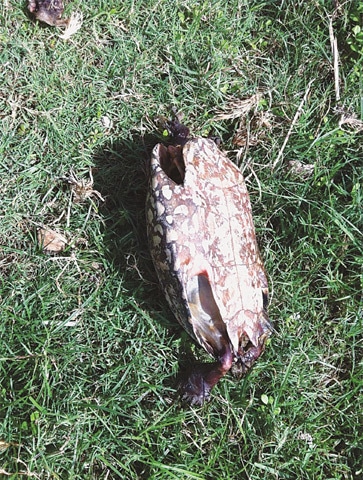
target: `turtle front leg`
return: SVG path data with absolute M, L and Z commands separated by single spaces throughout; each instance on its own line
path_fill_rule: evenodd
M 211 390 L 226 373 L 230 370 L 233 360 L 232 350 L 229 348 L 220 356 L 218 362 L 202 364 L 194 367 L 192 372 L 185 381 L 180 383 L 180 388 L 182 399 L 192 405 L 203 405 L 204 401 L 208 400 Z

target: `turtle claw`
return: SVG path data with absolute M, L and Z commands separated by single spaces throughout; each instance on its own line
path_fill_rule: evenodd
M 193 406 L 202 406 L 205 401 L 209 400 L 210 396 L 210 392 L 212 387 L 208 384 L 201 371 L 197 371 L 191 374 L 190 374 L 186 381 L 180 383 L 179 388 L 181 395 L 181 400 Z

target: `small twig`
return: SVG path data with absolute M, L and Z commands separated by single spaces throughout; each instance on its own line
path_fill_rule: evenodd
M 73 192 L 72 192 L 69 198 L 67 209 L 66 224 L 67 229 L 69 228 L 70 224 L 70 220 L 72 205 L 73 196 Z
M 19 475 L 30 477 L 36 477 L 37 475 L 28 471 L 19 471 L 15 473 L 11 472 L 8 472 L 1 468 L 0 469 L 0 475 L 10 476 Z
M 340 99 L 340 87 L 339 64 L 339 54 L 337 40 L 336 36 L 334 35 L 333 22 L 337 15 L 339 4 L 337 4 L 333 15 L 329 17 L 329 35 L 330 41 L 333 60 L 334 80 L 335 93 L 336 101 L 336 106 L 333 112 L 341 114 L 339 122 L 339 127 L 341 130 L 343 125 L 347 125 L 352 131 L 357 132 L 361 132 L 363 129 L 363 124 L 362 120 L 358 119 L 356 114 L 343 108 L 339 103 Z
M 333 59 L 334 78 L 335 90 L 336 102 L 338 103 L 340 99 L 340 93 L 339 70 L 339 54 L 338 50 L 337 39 L 334 35 L 333 24 L 333 19 L 331 16 L 329 19 L 329 36 L 330 40 Z
M 30 354 L 28 355 L 23 355 L 11 357 L 2 357 L 1 356 L 0 361 L 5 361 L 5 362 L 22 360 L 24 359 L 37 358 L 43 356 L 40 354 Z M 1 450 L 1 440 L 0 442 L 0 452 Z
M 59 283 L 59 281 L 62 276 L 71 262 L 74 262 L 75 266 L 81 278 L 82 277 L 82 273 L 77 261 L 77 259 L 73 251 L 70 256 L 71 257 L 58 257 L 58 259 L 66 260 L 67 261 L 65 265 L 61 271 L 56 278 L 55 281 L 57 288 L 64 296 L 66 296 L 65 292 L 62 289 Z
M 311 79 L 309 83 L 306 90 L 303 98 L 296 112 L 288 132 L 286 136 L 282 146 L 279 152 L 277 157 L 274 162 L 272 166 L 272 170 L 274 170 L 279 162 L 283 154 L 285 148 L 292 133 L 293 129 L 297 122 L 302 112 L 305 103 L 309 94 L 311 86 L 315 79 Z
M 251 176 L 253 176 L 257 182 L 259 194 L 259 202 L 261 202 L 262 198 L 262 189 L 261 184 L 257 175 L 253 167 L 252 162 L 248 161 L 246 164 L 244 170 L 243 168 L 242 173 L 244 176 L 244 171 L 246 167 L 248 167 L 251 173 L 249 175 L 245 176 L 245 181 L 247 184 Z

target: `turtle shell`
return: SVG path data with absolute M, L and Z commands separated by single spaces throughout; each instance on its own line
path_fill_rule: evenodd
M 148 236 L 151 254 L 160 283 L 170 307 L 178 321 L 185 329 L 217 362 L 213 364 L 196 367 L 183 386 L 183 396 L 192 403 L 201 404 L 217 381 L 230 369 L 233 362 L 237 361 L 242 367 L 243 372 L 247 371 L 262 352 L 272 329 L 267 315 L 268 287 L 266 275 L 257 244 L 250 201 L 243 175 L 211 139 L 193 138 L 182 147 L 167 147 L 162 144 L 156 145 L 152 153 L 150 168 L 150 178 L 146 209 Z

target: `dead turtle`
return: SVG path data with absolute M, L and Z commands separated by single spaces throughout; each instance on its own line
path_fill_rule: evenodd
M 152 259 L 162 288 L 170 307 L 178 321 L 196 342 L 215 358 L 217 362 L 196 365 L 181 386 L 182 398 L 191 404 L 200 405 L 209 397 L 211 389 L 230 369 L 234 362 L 239 363 L 242 373 L 246 373 L 263 351 L 267 340 L 272 331 L 267 312 L 268 296 L 268 283 L 257 244 L 250 201 L 243 176 L 239 170 L 210 138 L 188 138 L 189 130 L 180 125 L 177 146 L 159 143 L 153 149 L 150 165 L 150 176 L 146 208 L 148 238 Z
M 36 17 L 36 19 L 47 24 L 51 26 L 66 27 L 69 25 L 69 19 L 62 18 L 64 10 L 64 5 L 63 0 L 28 0 L 28 8 L 31 13 Z

